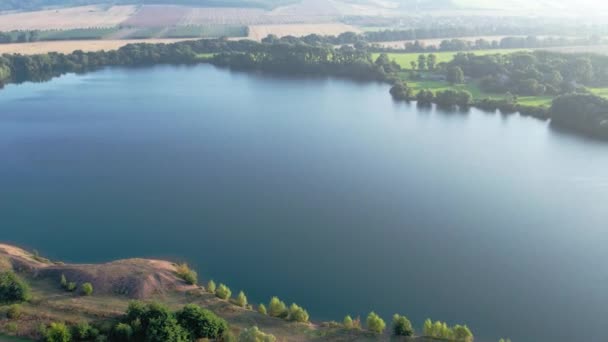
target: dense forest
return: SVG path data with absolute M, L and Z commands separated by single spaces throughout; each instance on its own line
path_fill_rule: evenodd
M 500 99 L 485 98 L 474 101 L 470 93 L 455 88 L 437 92 L 424 90 L 417 94 L 401 81 L 402 68 L 384 53 L 374 60 L 368 44 L 343 45 L 337 48 L 327 42 L 327 37 L 313 35 L 302 38 L 289 37 L 279 39 L 270 35 L 260 43 L 252 41 L 233 41 L 222 39 L 187 41 L 171 44 L 131 44 L 115 51 L 89 52 L 76 51 L 70 54 L 52 53 L 28 56 L 16 54 L 0 56 L 0 83 L 16 83 L 28 81 L 40 82 L 68 72 L 84 72 L 107 66 L 136 66 L 158 64 L 190 64 L 204 61 L 223 67 L 244 70 L 254 70 L 274 73 L 337 76 L 355 79 L 384 81 L 395 84 L 390 93 L 397 99 L 418 100 L 420 104 L 435 103 L 444 106 L 457 106 L 463 108 L 472 105 L 491 110 L 519 111 L 542 118 L 549 118 L 556 114 L 555 124 L 598 136 L 608 138 L 608 101 L 588 93 L 586 86 L 608 87 L 608 57 L 591 54 L 568 54 L 538 51 L 478 56 L 471 53 L 458 53 L 451 62 L 435 64 L 431 55 L 424 58 L 424 63 L 418 63 L 419 71 L 423 69 L 431 70 L 434 74 L 445 74 L 447 81 L 453 84 L 464 83 L 466 78 L 477 80 L 482 88 L 489 92 L 509 95 Z M 556 97 L 550 110 L 540 107 L 517 105 L 517 95 L 551 95 Z

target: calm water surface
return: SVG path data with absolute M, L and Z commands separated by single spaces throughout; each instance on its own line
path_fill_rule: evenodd
M 110 69 L 85 75 L 69 75 L 48 83 L 9 86 L 0 92 L 0 240 L 39 250 L 51 258 L 74 262 L 95 262 L 135 256 L 162 257 L 190 261 L 205 279 L 227 282 L 235 292 L 243 288 L 253 302 L 266 301 L 273 295 L 305 305 L 314 319 L 341 319 L 346 314 L 363 315 L 374 309 L 388 320 L 394 312 L 407 314 L 419 328 L 426 317 L 470 325 L 480 341 L 495 341 L 504 336 L 519 342 L 558 341 L 607 341 L 605 321 L 608 313 L 608 144 L 564 134 L 535 119 L 478 112 L 450 113 L 391 102 L 386 85 L 322 79 L 284 79 L 228 72 L 208 66 L 124 70 Z

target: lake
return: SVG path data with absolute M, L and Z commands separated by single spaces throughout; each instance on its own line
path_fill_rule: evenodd
M 332 79 L 295 79 L 231 72 L 204 65 L 195 67 L 113 68 L 83 75 L 68 75 L 46 83 L 11 85 L 0 91 L 0 240 L 36 250 L 53 259 L 74 262 L 98 262 L 130 257 L 153 257 L 187 261 L 196 268 L 202 281 L 226 282 L 234 292 L 244 289 L 252 303 L 265 302 L 274 295 L 307 308 L 313 320 L 341 320 L 347 314 L 364 316 L 373 309 L 390 321 L 393 312 L 408 315 L 419 332 L 426 317 L 470 325 L 478 341 L 494 341 L 507 336 L 515 342 L 562 341 L 605 341 L 605 322 L 608 305 L 608 171 L 608 144 L 553 130 L 548 123 L 531 118 L 470 110 L 466 113 L 416 108 L 415 104 L 393 103 L 387 85 Z

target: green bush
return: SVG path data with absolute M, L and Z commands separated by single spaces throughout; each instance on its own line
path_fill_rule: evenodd
M 112 341 L 121 342 L 127 342 L 131 340 L 133 336 L 133 331 L 132 327 L 128 324 L 124 323 L 118 323 L 114 328 L 112 332 Z
M 452 329 L 454 338 L 456 341 L 467 342 L 472 342 L 473 340 L 473 335 L 469 328 L 465 325 L 455 325 Z
M 9 306 L 6 316 L 10 319 L 16 319 L 20 318 L 22 314 L 22 310 L 21 305 L 17 304 L 14 304 Z
M 243 291 L 240 291 L 235 300 L 235 302 L 238 306 L 242 307 L 246 307 L 248 303 L 247 298 L 244 293 Z
M 220 284 L 217 288 L 215 292 L 216 296 L 221 299 L 226 300 L 230 298 L 232 293 L 230 289 L 225 285 L 224 284 Z
M 259 304 L 258 308 L 258 312 L 263 315 L 267 315 L 267 310 L 265 305 L 263 304 Z
M 51 323 L 49 327 L 45 330 L 45 342 L 69 342 L 73 339 L 68 328 L 64 323 Z
M 19 302 L 26 301 L 30 299 L 30 289 L 27 283 L 17 276 L 14 272 L 10 271 L 0 273 L 0 303 L 6 303 Z
M 212 280 L 210 280 L 207 285 L 207 291 L 210 293 L 215 293 L 216 289 L 216 285 L 214 281 Z
M 67 285 L 68 285 L 67 279 L 64 274 L 62 274 L 60 280 L 60 284 L 61 288 L 66 289 L 67 289 Z
M 94 329 L 86 322 L 80 322 L 72 328 L 72 335 L 75 340 L 80 341 L 86 341 L 94 339 L 98 333 L 95 329 Z
M 11 334 L 16 334 L 18 331 L 18 327 L 17 323 L 13 322 L 10 322 L 6 324 L 6 330 Z
M 280 301 L 278 297 L 272 297 L 270 301 L 269 306 L 268 314 L 272 317 L 278 317 L 283 318 L 287 317 L 288 313 L 287 307 L 286 306 L 284 302 Z
M 125 316 L 127 322 L 130 322 L 133 329 L 134 338 L 137 340 L 144 340 L 148 342 L 181 342 L 189 341 L 189 332 L 179 325 L 175 316 L 166 306 L 157 303 L 145 304 L 136 301 L 130 303 Z
M 367 324 L 367 328 L 371 331 L 377 333 L 381 333 L 385 330 L 386 325 L 383 319 L 374 312 L 371 312 L 368 316 L 366 322 Z
M 93 294 L 93 288 L 92 284 L 87 282 L 81 285 L 81 293 L 86 296 L 89 296 Z
M 343 321 L 343 324 L 344 328 L 348 329 L 352 329 L 353 327 L 353 321 L 350 315 L 346 315 Z
M 239 336 L 238 341 L 241 342 L 273 342 L 277 340 L 272 334 L 266 334 L 259 330 L 258 326 L 254 326 L 243 330 Z
M 75 282 L 69 282 L 67 285 L 66 290 L 70 292 L 74 292 L 77 288 L 77 283 Z
M 191 269 L 190 268 L 187 263 L 185 263 L 177 265 L 176 270 L 177 275 L 181 278 L 187 283 L 191 285 L 195 285 L 198 281 L 197 277 L 197 272 Z
M 301 322 L 308 322 L 309 318 L 309 315 L 306 310 L 294 303 L 293 302 L 289 309 L 288 320 L 292 321 Z
M 197 305 L 192 304 L 188 304 L 180 311 L 176 315 L 179 324 L 189 332 L 191 338 L 197 339 L 204 338 L 216 339 L 221 337 L 228 328 L 227 322 L 223 319 L 219 317 L 214 313 L 208 310 L 204 309 Z
M 399 336 L 413 336 L 414 332 L 414 330 L 411 323 L 407 317 L 398 315 L 399 314 L 395 314 L 393 317 L 393 331 L 394 335 Z

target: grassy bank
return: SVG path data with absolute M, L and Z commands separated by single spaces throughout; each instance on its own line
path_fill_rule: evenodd
M 427 55 L 430 53 L 388 53 L 389 58 L 397 62 L 403 69 L 407 70 L 411 70 L 411 62 L 418 62 L 418 56 L 422 54 Z M 490 49 L 488 50 L 479 50 L 465 51 L 479 55 L 506 54 L 514 52 L 522 51 L 526 51 L 526 49 Z M 445 63 L 450 62 L 458 52 L 436 52 L 432 53 L 437 57 L 437 63 Z M 381 54 L 379 53 L 375 53 L 372 55 L 374 60 Z

